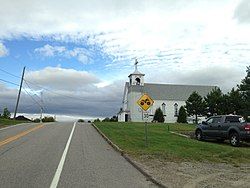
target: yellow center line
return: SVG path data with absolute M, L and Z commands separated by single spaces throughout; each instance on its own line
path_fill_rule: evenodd
M 35 127 L 22 132 L 17 134 L 17 135 L 10 137 L 2 141 L 0 141 L 0 147 L 7 144 L 20 138 L 30 133 L 31 132 L 43 127 L 45 126 L 43 125 L 39 125 Z

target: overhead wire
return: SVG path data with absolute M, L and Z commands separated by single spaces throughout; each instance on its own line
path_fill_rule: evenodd
M 35 103 L 36 104 L 40 107 L 42 108 L 41 104 L 33 98 L 33 97 L 24 87 L 23 90 L 27 93 L 25 94 L 29 94 L 28 95 Z
M 40 88 L 53 94 L 67 98 L 78 100 L 89 102 L 95 103 L 98 102 L 116 102 L 113 100 L 99 100 L 101 99 L 96 100 L 92 101 L 94 100 L 87 100 L 89 99 L 73 96 L 71 96 L 59 93 L 52 90 L 44 87 L 36 83 L 29 81 L 24 78 L 23 80 L 24 80 L 27 86 L 32 90 L 33 90 L 35 89 L 31 89 L 32 88 L 28 85 L 30 84 Z M 9 72 L 2 69 L 0 69 L 0 71 L 1 71 L 12 76 L 17 78 L 21 78 L 22 77 L 13 74 Z M 1 80 L 5 82 L 10 83 L 17 86 L 21 86 L 18 84 L 16 84 L 12 82 L 1 79 L 0 80 Z
M 0 80 L 6 83 L 8 83 L 16 86 L 20 86 L 20 85 L 10 81 L 3 79 L 0 78 Z
M 13 74 L 0 68 L 0 72 L 1 71 L 12 76 L 17 78 L 21 78 L 21 77 Z

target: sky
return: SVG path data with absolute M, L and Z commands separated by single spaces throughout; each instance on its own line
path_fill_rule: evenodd
M 0 109 L 7 107 L 13 113 L 15 105 L 23 67 L 26 66 L 25 78 L 18 110 L 19 114 L 40 114 L 40 106 L 43 106 L 46 114 L 65 118 L 69 117 L 86 118 L 109 117 L 117 114 L 121 106 L 124 86 L 129 74 L 134 71 L 134 60 L 138 59 L 138 68 L 140 72 L 145 73 L 145 82 L 154 83 L 212 85 L 218 86 L 226 93 L 239 84 L 246 74 L 246 66 L 249 66 L 250 53 L 250 0 L 150 0 L 94 0 L 90 1 L 82 0 L 59 1 L 41 0 L 0 0 Z

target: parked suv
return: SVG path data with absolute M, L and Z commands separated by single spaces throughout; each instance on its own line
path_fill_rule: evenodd
M 196 127 L 195 135 L 197 140 L 201 140 L 209 138 L 216 139 L 223 142 L 224 140 L 229 139 L 231 145 L 234 146 L 238 146 L 240 145 L 240 141 L 250 141 L 250 123 L 245 122 L 245 121 L 242 116 L 234 115 L 223 115 L 219 116 L 213 116 L 204 121 Z

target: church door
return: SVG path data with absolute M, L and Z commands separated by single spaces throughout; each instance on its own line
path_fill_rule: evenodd
M 125 122 L 128 122 L 128 114 L 125 114 Z

